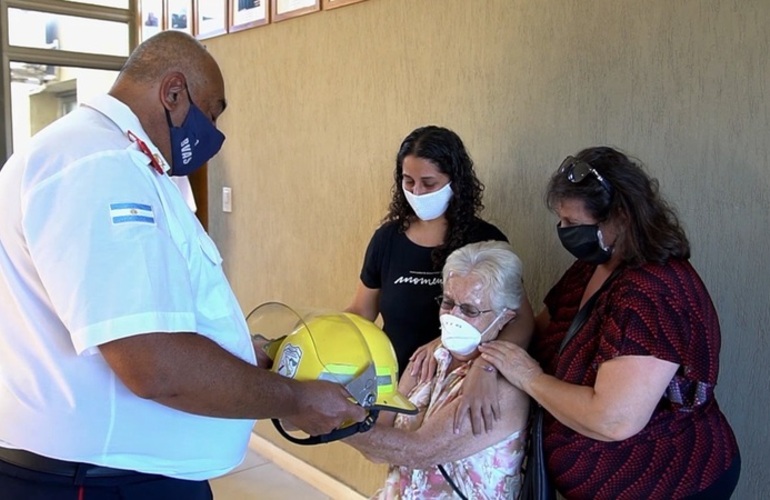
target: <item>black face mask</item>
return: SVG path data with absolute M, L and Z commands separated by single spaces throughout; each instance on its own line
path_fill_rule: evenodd
M 598 225 L 582 225 L 563 227 L 558 224 L 557 229 L 558 235 L 561 242 L 565 249 L 578 259 L 589 263 L 598 265 L 607 262 L 610 258 L 612 253 L 611 248 L 606 247 L 603 243 Z

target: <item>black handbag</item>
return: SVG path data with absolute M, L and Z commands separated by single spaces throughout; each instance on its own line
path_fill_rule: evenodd
M 543 449 L 543 408 L 535 402 L 531 400 L 530 423 L 530 433 L 526 459 L 524 465 L 524 473 L 518 500 L 556 500 L 555 491 L 548 474 Z
M 523 479 L 518 500 L 555 500 L 556 496 L 555 489 L 549 478 L 543 448 L 543 408 L 535 401 L 531 399 L 530 424 L 530 434 L 526 457 L 523 467 Z M 579 311 L 573 320 L 559 347 L 559 354 L 564 348 L 585 323 L 600 293 L 615 277 L 620 272 L 618 267 L 612 273 L 595 293 L 590 297 Z

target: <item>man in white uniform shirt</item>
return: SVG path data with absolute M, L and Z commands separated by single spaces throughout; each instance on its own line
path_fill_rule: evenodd
M 340 385 L 317 381 L 300 383 L 256 366 L 255 351 L 243 315 L 223 272 L 220 255 L 168 175 L 188 175 L 218 152 L 225 137 L 216 129 L 216 119 L 225 109 L 224 82 L 217 64 L 200 43 L 183 33 L 168 31 L 147 40 L 133 52 L 108 95 L 93 100 L 35 135 L 27 149 L 14 154 L 0 171 L 0 361 L 0 494 L 3 498 L 90 499 L 211 499 L 208 479 L 229 471 L 242 461 L 255 418 L 280 417 L 311 434 L 324 434 L 348 420 L 362 421 L 366 413 L 347 399 L 348 394 Z

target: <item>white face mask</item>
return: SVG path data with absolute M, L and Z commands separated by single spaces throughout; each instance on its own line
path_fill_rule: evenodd
M 444 314 L 440 316 L 441 332 L 441 340 L 444 347 L 451 352 L 460 356 L 467 356 L 473 353 L 479 345 L 484 334 L 486 334 L 502 316 L 506 312 L 503 310 L 482 333 L 478 329 L 463 319 L 451 314 Z
M 426 221 L 432 220 L 437 218 L 444 214 L 448 206 L 453 194 L 450 182 L 440 189 L 433 192 L 421 195 L 415 195 L 402 186 L 406 199 L 419 219 Z

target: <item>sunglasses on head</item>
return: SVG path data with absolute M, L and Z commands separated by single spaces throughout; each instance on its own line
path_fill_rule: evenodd
M 612 187 L 609 182 L 602 177 L 596 170 L 587 163 L 572 156 L 567 156 L 560 166 L 558 172 L 560 174 L 566 174 L 568 180 L 571 182 L 576 184 L 581 182 L 590 174 L 594 176 L 611 196 L 613 192 Z

